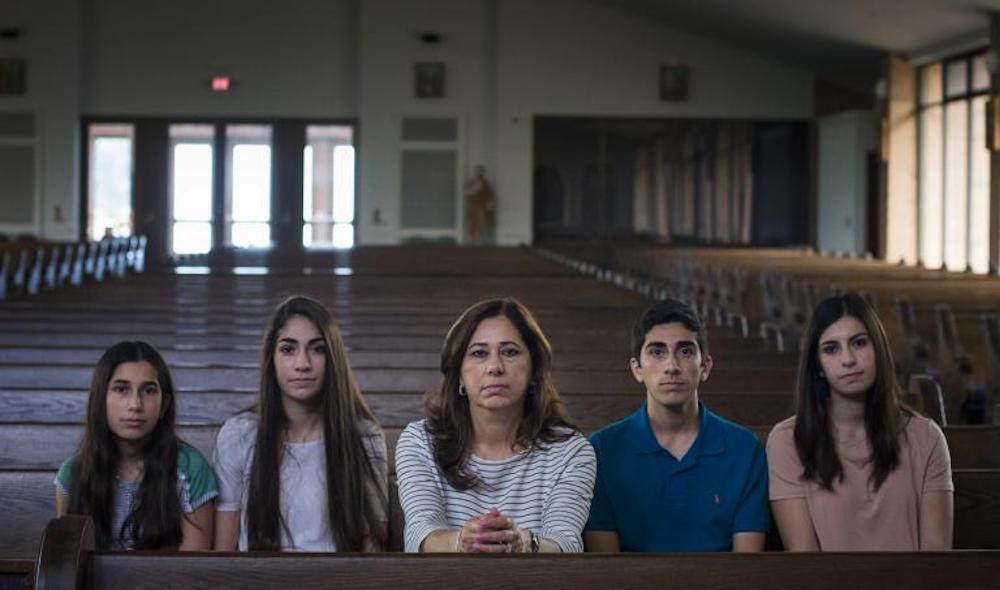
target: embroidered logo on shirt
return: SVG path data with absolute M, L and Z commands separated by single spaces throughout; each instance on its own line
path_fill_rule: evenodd
M 721 504 L 721 499 L 718 493 L 713 494 L 713 500 L 715 505 L 717 505 Z

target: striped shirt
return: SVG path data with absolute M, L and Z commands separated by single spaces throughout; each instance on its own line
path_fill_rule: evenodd
M 578 432 L 563 441 L 524 451 L 504 460 L 485 460 L 470 454 L 468 469 L 480 479 L 480 486 L 467 490 L 457 490 L 449 484 L 434 460 L 430 436 L 422 420 L 408 425 L 401 434 L 396 447 L 396 470 L 399 482 L 400 503 L 405 517 L 405 551 L 417 552 L 425 538 L 436 530 L 461 529 L 469 518 L 480 517 L 495 507 L 512 519 L 520 528 L 529 529 L 556 543 L 563 552 L 579 552 L 583 550 L 581 532 L 588 517 L 596 474 L 596 457 L 590 443 Z

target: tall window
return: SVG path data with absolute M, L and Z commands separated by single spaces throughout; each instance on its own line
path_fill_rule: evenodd
M 132 182 L 134 166 L 134 126 L 130 124 L 94 123 L 88 126 L 88 146 L 89 150 L 87 199 L 88 205 L 88 237 L 92 240 L 99 240 L 105 237 L 129 236 L 132 232 Z
M 212 246 L 214 155 L 214 126 L 199 124 L 176 124 L 169 127 L 171 163 L 170 194 L 172 222 L 171 227 L 171 249 L 173 254 L 201 254 L 209 252 Z
M 985 137 L 987 94 L 989 87 L 989 77 L 983 52 L 923 65 L 919 72 L 919 245 L 921 261 L 929 268 L 945 268 L 949 270 L 972 270 L 978 273 L 988 273 L 989 197 L 989 155 Z
M 163 119 L 86 122 L 84 152 L 88 163 L 87 188 L 80 197 L 87 207 L 85 234 L 94 239 L 133 233 L 134 171 L 168 168 L 167 187 L 148 187 L 147 197 L 166 188 L 168 213 L 162 223 L 167 234 L 166 255 L 176 258 L 237 250 L 295 246 L 281 241 L 291 239 L 296 232 L 279 233 L 272 228 L 273 212 L 296 209 L 286 201 L 291 190 L 299 191 L 297 175 L 276 174 L 275 163 L 292 161 L 304 148 L 302 240 L 307 248 L 352 248 L 355 241 L 355 188 L 356 162 L 354 125 L 261 119 L 255 121 L 218 118 L 190 120 Z M 0 156 L 0 231 L 14 226 L 3 222 L 14 221 L 8 201 L 14 201 L 13 210 L 25 210 L 25 205 L 3 195 L 29 194 L 28 205 L 34 200 L 32 184 L 15 178 L 11 170 L 30 170 L 27 181 L 34 179 L 35 166 L 21 157 L 9 164 Z M 18 127 L 0 115 L 0 152 L 12 144 L 3 134 Z M 169 145 L 144 145 L 157 140 L 158 132 L 146 132 L 167 125 Z M 284 129 L 286 141 L 276 141 L 275 128 Z M 305 141 L 293 141 L 303 131 Z M 140 201 L 151 208 L 159 204 Z M 167 162 L 161 160 L 165 151 Z
M 307 144 L 304 149 L 303 182 L 303 245 L 308 248 L 351 248 L 354 244 L 355 187 L 355 150 L 353 146 L 353 130 L 351 126 L 311 125 L 306 128 Z
M 239 248 L 263 248 L 271 246 L 270 220 L 271 207 L 271 125 L 226 125 L 227 152 L 225 208 L 226 222 L 226 244 Z

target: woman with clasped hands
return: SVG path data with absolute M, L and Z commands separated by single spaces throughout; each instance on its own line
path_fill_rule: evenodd
M 530 312 L 515 299 L 505 298 L 482 301 L 467 309 L 449 330 L 442 352 L 441 369 L 444 377 L 441 389 L 427 394 L 424 420 L 409 424 L 401 435 L 396 450 L 396 469 L 399 479 L 400 499 L 405 518 L 405 549 L 411 552 L 582 552 L 581 532 L 588 516 L 596 472 L 596 457 L 590 444 L 567 419 L 551 375 L 552 349 Z

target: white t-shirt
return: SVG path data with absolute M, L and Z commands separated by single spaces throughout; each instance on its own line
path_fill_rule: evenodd
M 471 455 L 468 460 L 469 470 L 478 476 L 483 485 L 469 490 L 457 490 L 449 484 L 434 460 L 430 436 L 422 420 L 408 425 L 402 433 L 396 447 L 396 470 L 399 482 L 400 501 L 405 517 L 405 551 L 417 552 L 427 535 L 438 529 L 461 529 L 469 518 L 481 516 L 494 506 L 511 517 L 519 527 L 532 530 L 556 543 L 564 553 L 583 551 L 581 532 L 588 517 L 596 475 L 596 457 L 590 442 L 577 432 L 565 440 L 545 445 L 545 449 L 531 449 L 502 460 L 487 460 Z
M 281 460 L 280 489 L 280 508 L 287 530 L 281 531 L 281 546 L 284 551 L 333 552 L 336 548 L 330 528 L 327 501 L 325 454 L 323 439 L 302 443 L 284 443 L 285 452 Z M 251 412 L 238 414 L 228 419 L 219 431 L 214 454 L 214 465 L 219 484 L 219 499 L 217 510 L 224 512 L 240 511 L 240 531 L 237 550 L 248 551 L 246 510 L 257 428 L 256 416 Z M 380 428 L 375 424 L 366 422 L 362 434 L 367 453 L 376 458 L 377 472 L 381 480 L 378 485 L 385 491 L 387 479 L 386 443 Z

